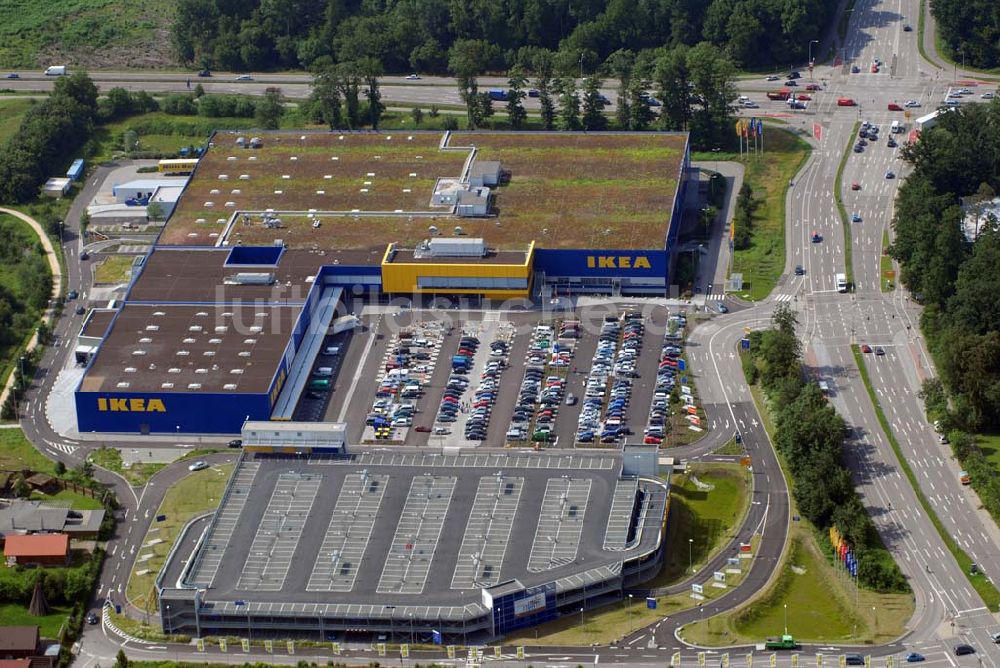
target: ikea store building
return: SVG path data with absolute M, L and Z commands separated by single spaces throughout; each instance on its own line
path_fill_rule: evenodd
M 688 136 L 681 133 L 476 133 L 350 134 L 285 132 L 245 134 L 215 133 L 154 246 L 135 271 L 126 297 L 117 309 L 91 311 L 81 333 L 76 357 L 87 369 L 74 394 L 80 432 L 237 434 L 246 420 L 289 420 L 326 333 L 348 325 L 344 297 L 384 300 L 399 296 L 472 297 L 501 309 L 503 300 L 544 302 L 577 294 L 668 296 L 671 291 L 671 264 L 686 198 L 698 179 L 689 162 Z

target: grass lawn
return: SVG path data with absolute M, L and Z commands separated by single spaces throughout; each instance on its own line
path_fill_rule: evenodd
M 40 617 L 36 617 L 29 614 L 26 606 L 14 603 L 0 604 L 0 626 L 15 626 L 36 625 L 40 627 L 40 633 L 42 637 L 52 639 L 58 638 L 60 628 L 66 621 L 71 611 L 71 607 L 50 605 L 50 614 Z
M 533 628 L 520 631 L 506 637 L 503 643 L 514 645 L 546 645 L 563 646 L 567 645 L 586 646 L 593 643 L 606 644 L 616 641 L 633 630 L 641 628 L 662 618 L 671 611 L 662 609 L 652 610 L 647 608 L 643 599 L 633 599 L 630 605 L 627 599 L 608 606 L 603 606 L 595 611 L 571 614 Z
M 744 290 L 739 296 L 747 299 L 758 300 L 765 298 L 774 288 L 784 268 L 785 260 L 785 197 L 788 185 L 804 163 L 812 149 L 808 144 L 791 132 L 768 124 L 765 131 L 765 152 L 763 157 L 744 157 L 731 153 L 694 153 L 691 160 L 742 161 L 745 166 L 745 180 L 752 188 L 758 205 L 753 217 L 753 227 L 750 248 L 735 251 L 732 272 L 743 274 Z
M 670 511 L 666 538 L 667 546 L 663 569 L 648 586 L 657 587 L 672 584 L 691 574 L 689 570 L 689 551 L 694 570 L 698 572 L 700 564 L 709 560 L 733 535 L 749 507 L 750 480 L 747 470 L 738 464 L 694 464 L 684 474 L 672 476 Z M 702 484 L 701 490 L 695 483 L 695 479 Z
M 106 258 L 95 267 L 94 277 L 97 284 L 117 284 L 126 282 L 130 279 L 131 268 L 136 256 L 132 255 L 114 255 Z
M 0 429 L 0 469 L 13 470 L 28 469 L 39 472 L 54 474 L 54 464 L 40 453 L 25 437 L 22 430 L 18 428 L 8 429 Z
M 991 462 L 996 469 L 1000 470 L 1000 434 L 977 434 L 976 439 L 987 460 Z
M 63 0 L 59 2 L 33 2 L 29 0 L 0 0 L 0 15 L 5 16 L 0 29 L 0 69 L 41 68 L 42 64 L 70 63 L 79 67 L 161 66 L 173 62 L 169 41 L 161 34 L 168 30 L 176 4 L 170 0 L 142 0 L 138 2 L 122 3 L 103 0 Z
M 153 554 L 152 558 L 137 566 L 137 570 L 149 570 L 145 575 L 139 575 L 133 572 L 129 580 L 126 593 L 127 598 L 140 609 L 156 610 L 154 587 L 155 579 L 177 536 L 189 520 L 217 507 L 234 464 L 223 464 L 190 474 L 179 481 L 168 490 L 157 512 L 167 517 L 164 521 L 153 523 L 143 542 L 144 546 L 154 540 L 163 541 L 152 546 L 140 548 L 140 554 Z
M 819 551 L 809 529 L 804 526 L 795 526 L 791 534 L 791 547 L 773 588 L 760 599 L 748 607 L 734 613 L 714 617 L 688 625 L 683 631 L 683 639 L 700 645 L 713 646 L 760 642 L 767 636 L 780 635 L 784 630 L 787 616 L 787 631 L 800 641 L 817 642 L 885 642 L 898 636 L 913 612 L 912 597 L 902 594 L 880 595 L 862 591 L 855 602 L 855 586 L 845 576 L 834 569 Z M 871 613 L 873 606 L 879 611 L 877 617 Z
M 31 500 L 39 500 L 54 506 L 67 507 L 77 510 L 97 510 L 105 508 L 100 500 L 92 497 L 65 489 L 53 495 L 49 495 L 36 491 L 32 493 Z
M 6 142 L 10 137 L 16 133 L 27 110 L 34 102 L 34 100 L 21 98 L 4 98 L 0 100 L 0 143 Z
M 113 471 L 121 475 L 131 484 L 135 486 L 142 486 L 156 473 L 166 466 L 162 463 L 136 463 L 129 467 L 124 467 L 120 450 L 116 448 L 103 447 L 91 452 L 89 458 L 91 462 L 108 470 Z
M 882 237 L 882 253 L 880 256 L 880 268 L 881 288 L 882 292 L 890 292 L 894 289 L 896 276 L 891 257 L 887 254 L 886 250 L 889 245 L 888 231 L 884 229 Z

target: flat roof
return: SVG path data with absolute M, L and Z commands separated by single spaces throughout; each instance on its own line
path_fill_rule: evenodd
M 91 309 L 87 318 L 81 331 L 80 336 L 98 338 L 103 338 L 117 313 L 117 309 Z
M 54 534 L 30 534 L 26 535 L 10 534 L 5 536 L 4 555 L 8 557 L 32 557 L 65 556 L 69 549 L 69 535 L 61 533 Z
M 405 263 L 426 264 L 490 264 L 523 265 L 527 259 L 528 251 L 500 250 L 490 249 L 485 256 L 431 256 L 415 257 L 416 249 L 406 249 L 396 248 L 388 257 L 387 262 L 401 264 Z
M 221 392 L 260 393 L 268 390 L 301 307 L 297 304 L 284 306 L 262 306 L 251 303 L 244 305 L 125 304 L 111 331 L 105 339 L 81 383 L 80 392 Z
M 448 235 L 458 225 L 466 235 L 484 238 L 488 245 L 504 249 L 522 247 L 534 239 L 540 248 L 662 248 L 667 235 L 688 139 L 685 133 L 528 133 L 496 132 L 443 134 L 439 132 L 335 134 L 325 133 L 278 132 L 264 135 L 261 149 L 243 149 L 235 146 L 236 133 L 218 133 L 197 169 L 159 239 L 170 245 L 269 244 L 279 237 L 290 247 L 377 251 L 392 242 L 410 248 L 429 237 L 431 225 Z M 491 188 L 491 215 L 482 218 L 453 216 L 451 207 L 430 204 L 438 178 L 457 180 L 499 161 L 504 175 L 501 185 Z M 245 221 L 240 216 L 230 228 L 228 221 L 238 211 L 256 212 Z M 260 212 L 276 212 L 281 223 L 266 222 Z
M 268 605 L 323 604 L 365 606 L 377 597 L 380 605 L 461 607 L 481 605 L 481 589 L 516 578 L 526 587 L 588 576 L 603 567 L 609 572 L 659 545 L 666 492 L 651 482 L 662 494 L 651 502 L 650 520 L 626 549 L 605 549 L 605 534 L 610 521 L 616 526 L 632 517 L 632 505 L 613 504 L 621 469 L 620 457 L 594 454 L 476 453 L 449 455 L 421 453 L 368 453 L 347 457 L 275 458 L 259 455 L 246 456 L 231 476 L 229 492 L 198 552 L 190 557 L 181 550 L 166 567 L 166 581 L 176 582 L 185 563 L 192 565 L 183 582 L 206 589 L 206 600 L 217 606 L 246 600 L 253 610 Z
M 309 279 L 317 274 L 321 266 L 332 263 L 329 254 L 303 250 L 286 250 L 281 256 L 277 266 L 256 268 L 252 266 L 226 266 L 231 248 L 207 248 L 201 249 L 157 247 L 146 260 L 142 273 L 128 294 L 126 302 L 146 302 L 217 303 L 237 300 L 279 303 L 302 303 L 311 285 Z M 226 284 L 226 280 L 240 273 L 273 273 L 275 281 L 270 285 L 245 284 L 241 285 Z

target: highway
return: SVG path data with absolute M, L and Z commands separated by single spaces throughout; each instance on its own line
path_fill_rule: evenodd
M 714 430 L 702 442 L 670 453 L 687 461 L 703 457 L 740 430 L 755 469 L 751 511 L 736 540 L 758 532 L 762 548 L 746 581 L 706 607 L 674 615 L 610 648 L 556 648 L 533 652 L 521 663 L 505 647 L 503 661 L 512 664 L 663 665 L 676 647 L 693 666 L 696 654 L 676 639 L 678 628 L 705 615 L 734 607 L 766 585 L 783 547 L 789 520 L 787 492 L 772 449 L 746 386 L 735 350 L 745 327 L 765 327 L 775 305 L 786 302 L 796 311 L 810 372 L 833 386 L 831 401 L 853 430 L 846 450 L 857 484 L 881 534 L 914 588 L 918 607 L 902 642 L 863 651 L 880 657 L 916 648 L 927 656 L 927 664 L 998 666 L 998 655 L 986 634 L 999 628 L 946 549 L 901 470 L 861 380 L 849 345 L 855 342 L 884 347 L 885 356 L 866 355 L 869 374 L 893 432 L 948 533 L 993 577 L 1000 560 L 1000 536 L 971 491 L 957 483 L 957 466 L 924 417 L 918 393 L 920 381 L 934 373 L 917 326 L 918 309 L 901 290 L 881 293 L 879 279 L 882 237 L 891 219 L 894 194 L 907 169 L 887 143 L 889 123 L 902 115 L 886 110 L 888 103 L 914 99 L 923 104 L 914 115 L 929 112 L 945 96 L 953 73 L 919 59 L 916 30 L 904 33 L 902 23 L 917 24 L 918 0 L 857 0 L 842 51 L 848 58 L 846 65 L 818 66 L 812 76 L 825 87 L 805 111 L 790 112 L 783 103 L 766 100 L 761 93 L 776 86 L 759 78 L 739 82 L 741 90 L 762 107 L 746 113 L 778 117 L 811 136 L 814 153 L 789 190 L 786 203 L 786 272 L 770 300 L 711 320 L 693 331 L 689 347 L 699 392 Z M 100 470 L 97 477 L 113 486 L 123 505 L 124 519 L 110 545 L 98 596 L 121 596 L 138 545 L 166 488 L 187 472 L 181 462 L 165 468 L 139 491 L 114 474 Z M 57 345 L 47 348 L 22 423 L 29 438 L 46 454 L 74 466 L 95 443 L 62 439 L 48 424 L 42 405 L 82 323 L 69 306 L 55 330 Z M 260 94 L 271 85 L 294 99 L 307 96 L 309 76 L 300 74 L 258 76 L 253 82 L 235 82 L 230 74 L 201 79 L 184 74 L 93 73 L 101 88 L 119 85 L 156 92 L 187 90 L 187 82 L 204 84 L 208 92 Z M 390 104 L 460 105 L 453 80 L 426 77 L 417 83 L 391 76 L 384 80 L 383 96 Z M 76 221 L 102 175 L 97 172 L 74 203 L 63 236 L 69 287 L 85 294 L 89 287 L 89 267 L 79 261 L 80 244 Z M 880 138 L 846 160 L 842 196 L 849 215 L 858 211 L 862 222 L 849 224 L 847 238 L 834 201 L 834 181 L 842 154 L 854 144 L 853 125 L 864 118 L 881 126 Z M 103 626 L 86 630 L 81 654 L 85 664 L 110 663 L 122 640 Z M 131 658 L 200 658 L 194 647 L 128 643 Z M 22 79 L 6 81 L 8 89 L 46 91 L 53 81 L 38 74 L 21 73 Z M 838 294 L 833 276 L 846 270 L 846 243 L 851 247 L 855 292 Z M 951 657 L 950 646 L 962 638 L 980 650 L 975 657 Z M 211 660 L 240 663 L 250 658 L 239 651 L 213 652 Z M 267 656 L 265 660 L 291 663 L 311 657 L 301 651 L 294 656 Z M 859 100 L 859 107 L 837 107 L 834 100 L 842 95 Z M 805 652 L 842 653 L 846 647 L 810 647 Z M 867 71 L 875 57 L 888 63 L 877 75 Z M 442 657 L 440 653 L 414 655 L 408 663 Z M 374 653 L 353 649 L 359 659 L 376 660 Z M 152 444 L 139 440 L 114 443 L 122 447 Z M 483 78 L 481 88 L 504 82 Z M 862 73 L 850 74 L 850 63 L 857 62 Z M 794 276 L 794 266 L 803 265 L 804 275 Z M 898 178 L 884 178 L 890 168 Z

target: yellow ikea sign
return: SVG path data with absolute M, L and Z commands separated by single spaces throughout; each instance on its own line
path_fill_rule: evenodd
M 166 412 L 164 402 L 159 399 L 125 398 L 97 398 L 98 411 L 105 412 Z
M 646 256 L 587 256 L 587 267 L 592 269 L 596 268 L 601 269 L 651 269 L 650 262 Z

